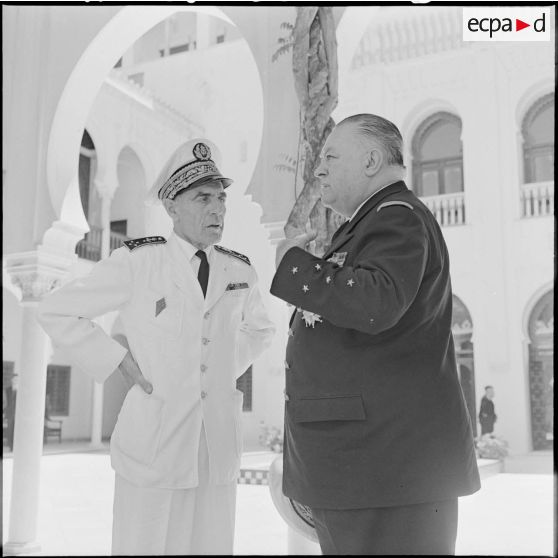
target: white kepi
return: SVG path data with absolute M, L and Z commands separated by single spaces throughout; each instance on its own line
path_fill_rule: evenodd
M 299 503 L 285 496 L 282 491 L 283 462 L 282 457 L 278 457 L 272 463 L 269 469 L 268 476 L 268 483 L 272 499 L 279 513 L 288 526 L 301 535 L 312 541 L 317 543 L 318 539 L 315 528 L 310 508 Z

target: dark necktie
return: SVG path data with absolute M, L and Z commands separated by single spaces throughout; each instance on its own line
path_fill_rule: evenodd
M 197 250 L 196 254 L 200 259 L 200 266 L 198 272 L 198 280 L 202 289 L 204 297 L 205 299 L 207 289 L 209 274 L 209 266 L 206 254 L 203 250 Z

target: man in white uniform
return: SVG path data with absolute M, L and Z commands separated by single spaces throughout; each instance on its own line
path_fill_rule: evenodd
M 89 275 L 69 283 L 45 299 L 39 307 L 39 321 L 58 346 L 63 347 L 71 361 L 102 383 L 117 367 L 132 386 L 125 399 L 111 439 L 111 463 L 116 472 L 114 505 L 112 553 L 116 555 L 211 554 L 232 554 L 233 544 L 236 488 L 242 448 L 241 419 L 243 394 L 236 389 L 236 380 L 270 343 L 275 329 L 267 315 L 258 289 L 256 274 L 247 257 L 215 245 L 222 236 L 225 207 L 225 190 L 233 181 L 222 176 L 211 156 L 215 148 L 208 140 L 196 139 L 181 146 L 171 157 L 149 194 L 161 200 L 175 227 L 169 239 L 154 237 L 132 240 L 95 266 Z M 119 344 L 91 319 L 118 308 L 125 335 Z

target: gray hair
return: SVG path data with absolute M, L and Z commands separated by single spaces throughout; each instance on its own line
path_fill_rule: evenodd
M 386 151 L 388 164 L 405 168 L 403 161 L 402 148 L 403 141 L 399 129 L 391 122 L 379 116 L 372 114 L 364 113 L 348 117 L 341 121 L 338 126 L 345 124 L 355 124 L 357 131 L 363 136 L 368 139 L 373 139 L 380 143 Z

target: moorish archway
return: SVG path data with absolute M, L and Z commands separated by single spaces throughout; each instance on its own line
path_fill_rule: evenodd
M 474 436 L 477 436 L 477 429 L 475 391 L 474 356 L 473 345 L 472 341 L 473 329 L 472 319 L 468 310 L 464 303 L 454 294 L 453 299 L 452 326 L 459 378 L 466 403 L 470 416 Z
M 553 445 L 553 290 L 550 290 L 539 299 L 530 314 L 528 324 L 529 342 L 529 359 L 528 363 L 529 377 L 529 387 L 531 411 L 531 427 L 533 450 L 539 450 L 552 449 Z

